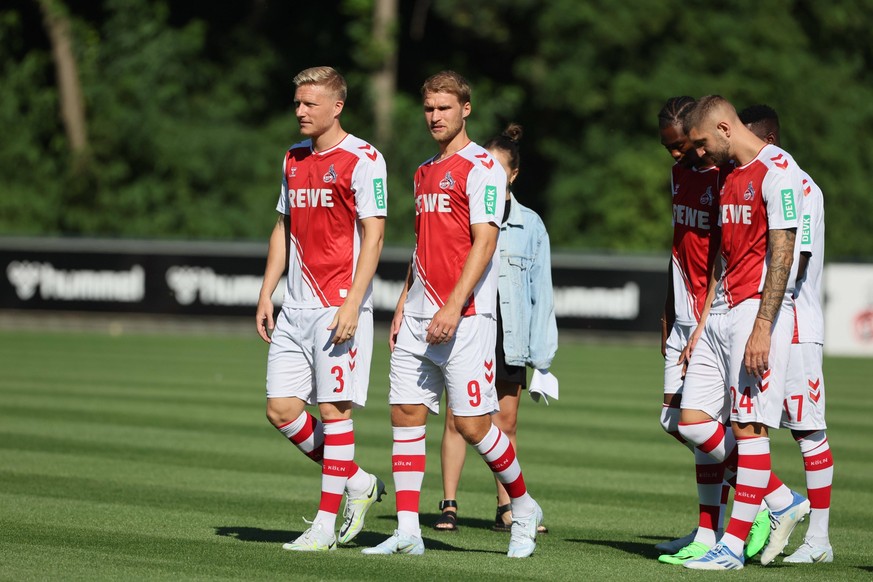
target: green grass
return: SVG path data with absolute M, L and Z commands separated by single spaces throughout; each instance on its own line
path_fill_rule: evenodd
M 489 579 L 498 580 L 667 580 L 721 576 L 658 564 L 654 542 L 685 534 L 696 524 L 692 457 L 660 430 L 659 422 L 662 365 L 656 346 L 640 347 L 564 342 L 553 370 L 561 381 L 562 400 L 548 407 L 524 397 L 520 418 L 520 457 L 529 489 L 543 506 L 551 533 L 543 537 L 531 560 L 509 560 L 504 556 L 509 536 L 488 531 L 495 509 L 493 482 L 482 462 L 471 450 L 460 487 L 460 533 L 437 533 L 430 529 L 440 497 L 439 444 L 442 417 L 430 419 L 427 471 L 422 494 L 422 521 L 427 553 L 423 556 L 367 557 L 358 550 L 383 540 L 395 527 L 393 494 L 374 508 L 356 544 L 325 556 L 284 553 L 279 546 L 300 533 L 317 508 L 320 479 L 318 468 L 282 439 L 264 418 L 265 346 L 255 336 L 124 335 L 0 332 L 0 578 L 13 580 L 76 579 L 194 580 L 198 579 L 377 580 Z M 870 579 L 873 566 L 873 451 L 871 435 L 873 360 L 829 359 L 825 362 L 829 409 L 829 437 L 836 462 L 831 527 L 836 563 L 816 566 L 751 565 L 737 575 L 751 580 Z M 391 490 L 391 437 L 387 399 L 387 348 L 380 342 L 374 362 L 369 407 L 356 413 L 357 461 L 382 476 Z M 789 435 L 784 430 L 773 436 L 774 467 L 787 484 L 804 491 L 801 457 Z M 799 544 L 804 524 L 789 547 Z

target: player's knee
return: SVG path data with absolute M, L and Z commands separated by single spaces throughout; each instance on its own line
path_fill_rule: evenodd
M 681 439 L 695 446 L 702 444 L 700 436 L 700 431 L 696 429 L 696 424 L 685 424 L 681 422 L 681 418 L 677 421 L 675 434 L 678 434 Z M 668 434 L 671 431 L 667 430 Z
M 266 409 L 266 418 L 273 426 L 277 427 L 281 426 L 288 421 L 284 421 L 284 417 L 276 410 L 272 409 L 268 406 Z
M 266 416 L 269 422 L 274 426 L 278 428 L 295 420 L 299 416 L 301 411 L 296 410 L 289 404 L 280 402 L 275 399 L 268 399 L 266 409 Z
M 455 416 L 455 427 L 467 443 L 474 445 L 478 444 L 484 439 L 491 427 L 490 416 L 462 417 Z

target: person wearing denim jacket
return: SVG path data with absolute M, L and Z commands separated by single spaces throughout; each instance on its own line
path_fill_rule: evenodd
M 503 345 L 506 364 L 513 366 L 529 366 L 538 370 L 549 370 L 557 349 L 558 334 L 554 311 L 551 272 L 549 236 L 541 219 L 535 212 L 522 205 L 510 194 L 510 208 L 508 218 L 502 225 L 498 245 L 501 259 L 498 283 L 499 303 L 503 326 Z
M 536 213 L 519 203 L 509 190 L 519 171 L 518 143 L 522 132 L 520 125 L 510 124 L 502 134 L 488 141 L 484 146 L 503 167 L 507 174 L 507 196 L 498 243 L 500 266 L 498 281 L 499 313 L 495 364 L 496 386 L 501 410 L 493 416 L 493 422 L 508 436 L 515 448 L 517 417 L 521 391 L 527 387 L 526 365 L 534 368 L 534 375 L 549 376 L 548 369 L 557 350 L 557 328 L 553 306 L 549 236 L 542 221 Z M 448 411 L 443 437 L 441 457 L 444 497 L 439 506 L 442 513 L 434 525 L 438 531 L 457 531 L 457 489 L 466 454 L 466 444 L 457 432 Z M 501 532 L 510 531 L 512 522 L 509 497 L 501 483 L 497 482 L 497 510 L 492 530 Z M 538 533 L 549 531 L 540 524 Z

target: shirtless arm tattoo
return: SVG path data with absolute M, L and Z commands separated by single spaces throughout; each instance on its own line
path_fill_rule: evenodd
M 775 319 L 783 300 L 793 261 L 796 232 L 793 228 L 784 230 L 770 230 L 768 234 L 768 250 L 770 254 L 770 263 L 765 278 L 760 305 L 757 317 L 773 322 Z

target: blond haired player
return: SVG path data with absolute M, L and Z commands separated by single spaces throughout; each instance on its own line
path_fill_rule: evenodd
M 286 438 L 322 467 L 321 500 L 311 527 L 282 548 L 295 551 L 326 551 L 336 549 L 336 519 L 344 491 L 347 497 L 343 523 L 339 532 L 339 543 L 347 543 L 361 530 L 367 510 L 380 499 L 385 487 L 380 480 L 355 465 L 352 408 L 363 406 L 366 401 L 373 339 L 371 283 L 381 252 L 387 203 L 386 168 L 383 156 L 371 145 L 344 131 L 339 121 L 348 89 L 342 76 L 329 66 L 306 69 L 294 77 L 296 115 L 304 141 L 294 145 L 284 154 L 282 186 L 277 208 L 280 214 L 270 238 L 267 262 L 256 314 L 257 330 L 262 339 L 270 344 L 267 368 L 267 418 Z M 284 302 L 274 326 L 272 296 L 286 268 L 288 272 Z M 318 405 L 321 422 L 304 410 L 307 405 Z
M 425 465 L 425 427 L 428 414 L 438 414 L 441 394 L 445 388 L 458 432 L 479 452 L 511 497 L 513 520 L 508 556 L 522 558 L 532 554 L 536 546 L 537 526 L 542 522 L 543 512 L 527 491 L 519 464 L 509 438 L 491 422 L 491 415 L 498 409 L 495 382 L 496 308 L 498 256 L 497 239 L 503 210 L 507 178 L 501 165 L 484 149 L 470 140 L 466 131 L 466 119 L 471 111 L 470 87 L 465 79 L 453 71 L 444 71 L 427 79 L 421 89 L 427 126 L 440 151 L 417 169 L 414 179 L 416 245 L 405 287 L 400 297 L 391 328 L 390 404 L 394 441 L 392 459 L 399 527 L 392 536 L 377 546 L 362 551 L 366 554 L 424 554 L 419 521 L 419 500 Z

